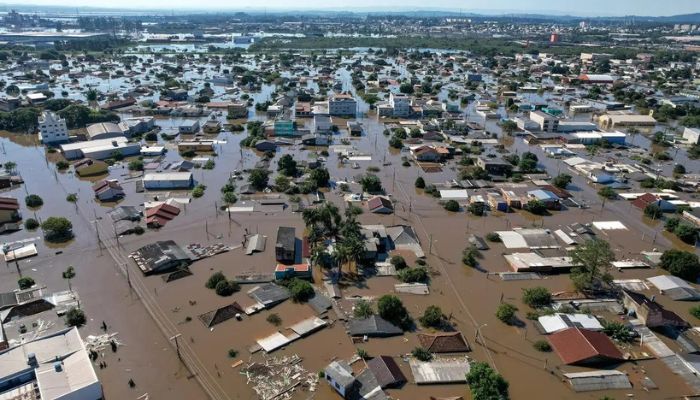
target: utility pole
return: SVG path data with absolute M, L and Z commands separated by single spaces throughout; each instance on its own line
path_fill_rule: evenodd
M 177 334 L 169 339 L 172 341 L 174 340 L 176 347 L 176 351 L 178 358 L 181 362 L 182 360 L 181 354 L 180 352 L 178 339 L 181 335 L 182 334 Z M 184 361 L 183 362 L 184 364 Z

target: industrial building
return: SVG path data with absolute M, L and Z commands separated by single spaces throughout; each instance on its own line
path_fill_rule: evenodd
M 111 139 L 104 139 L 64 144 L 60 146 L 60 150 L 66 159 L 77 159 L 85 157 L 100 160 L 106 159 L 112 157 L 117 153 L 126 157 L 140 154 L 141 147 L 139 143 L 129 143 L 125 137 L 116 137 Z
M 193 179 L 193 174 L 190 172 L 162 172 L 158 173 L 148 173 L 144 175 L 143 180 L 144 189 L 152 190 L 175 189 L 188 189 L 192 187 L 194 182 Z

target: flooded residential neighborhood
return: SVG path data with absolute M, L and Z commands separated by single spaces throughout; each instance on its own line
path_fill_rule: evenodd
M 103 4 L 17 5 L 0 12 L 0 231 L 5 268 L 0 268 L 0 400 L 70 399 L 406 399 L 692 399 L 700 397 L 700 199 L 700 21 L 695 9 L 664 10 L 623 0 L 609 15 L 593 15 L 574 6 L 567 13 L 468 12 L 448 3 L 440 11 L 394 10 L 385 5 L 370 11 L 343 4 L 344 12 L 222 9 L 196 12 L 175 4 L 166 11 L 107 1 Z

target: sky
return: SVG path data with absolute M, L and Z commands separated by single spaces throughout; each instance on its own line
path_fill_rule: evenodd
M 550 0 L 433 0 L 428 2 L 424 0 L 309 0 L 302 2 L 291 2 L 287 0 L 257 0 L 253 2 L 237 0 L 207 0 L 201 3 L 190 0 L 24 0 L 6 2 L 13 3 L 77 7 L 78 6 L 140 9 L 145 6 L 151 9 L 185 9 L 208 10 L 260 10 L 264 8 L 269 11 L 278 10 L 320 10 L 379 11 L 442 10 L 490 13 L 509 13 L 518 12 L 544 14 L 565 14 L 583 16 L 617 16 L 622 15 L 663 16 L 694 13 L 700 12 L 700 0 L 588 0 L 582 1 L 562 0 L 558 1 Z

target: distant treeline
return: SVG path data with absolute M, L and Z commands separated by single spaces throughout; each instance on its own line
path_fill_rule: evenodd
M 612 54 L 616 58 L 628 59 L 633 58 L 640 52 L 649 52 L 649 50 L 628 47 L 580 46 L 552 45 L 537 42 L 529 43 L 527 47 L 520 43 L 516 43 L 513 39 L 505 39 L 469 36 L 452 36 L 414 36 L 392 37 L 339 37 L 265 38 L 251 45 L 250 51 L 282 50 L 293 49 L 339 49 L 372 47 L 370 48 L 422 49 L 434 49 L 464 51 L 468 51 L 475 55 L 491 57 L 499 55 L 504 56 L 513 56 L 518 53 L 525 53 L 536 54 L 541 52 L 564 56 L 574 56 L 584 52 L 599 53 L 603 52 Z M 651 52 L 664 61 L 673 60 L 684 60 L 691 56 L 689 52 L 673 51 Z
M 67 128 L 72 129 L 81 128 L 93 123 L 104 122 L 119 122 L 121 118 L 116 114 L 111 112 L 100 110 L 93 110 L 83 105 L 77 104 L 70 104 L 58 111 L 58 115 L 66 120 Z M 24 132 L 33 133 L 36 129 L 41 112 L 41 108 L 31 107 L 26 107 L 14 110 L 10 112 L 0 112 L 0 130 L 16 132 Z M 45 108 L 55 110 L 57 105 L 64 100 L 48 100 Z

